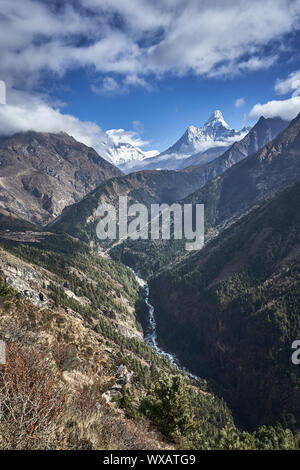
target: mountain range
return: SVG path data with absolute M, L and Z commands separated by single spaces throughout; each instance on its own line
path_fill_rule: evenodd
M 97 245 L 99 241 L 94 230 L 95 219 L 94 214 L 100 202 L 104 203 L 117 204 L 119 195 L 127 195 L 130 201 L 146 204 L 167 202 L 169 204 L 182 199 L 196 189 L 205 185 L 209 180 L 222 173 L 233 165 L 276 136 L 288 123 L 278 118 L 272 119 L 266 119 L 262 117 L 242 141 L 236 143 L 220 157 L 205 165 L 197 165 L 180 171 L 168 170 L 144 170 L 126 175 L 103 184 L 93 191 L 77 204 L 67 207 L 59 217 L 51 223 L 52 229 L 66 232 L 85 240 L 93 240 Z M 154 244 L 149 241 L 144 243 L 140 242 L 133 245 L 142 245 L 141 259 L 137 257 L 136 261 L 144 259 L 144 249 L 148 252 Z M 132 244 L 130 240 L 123 242 L 127 245 Z
M 300 332 L 299 264 L 300 142 L 300 114 L 279 135 L 256 152 L 234 164 L 221 175 L 208 181 L 204 186 L 185 198 L 182 203 L 204 203 L 205 213 L 206 243 L 204 249 L 188 255 L 181 240 L 150 243 L 129 241 L 112 249 L 111 256 L 129 264 L 144 275 L 150 277 L 151 299 L 158 314 L 157 320 L 161 347 L 173 352 L 195 373 L 209 378 L 214 381 L 216 388 L 226 399 L 238 420 L 251 429 L 261 425 L 279 422 L 299 430 L 300 411 L 299 376 L 291 360 L 291 345 Z M 248 144 L 253 141 L 256 131 L 268 128 L 270 123 L 261 118 L 253 135 L 246 140 Z
M 19 363 L 24 364 L 21 374 L 35 377 L 39 384 L 37 400 L 52 407 L 48 429 L 35 426 L 37 418 L 26 427 L 8 416 L 9 429 L 0 425 L 0 449 L 5 438 L 9 447 L 18 448 L 155 449 L 299 449 L 300 414 L 299 375 L 291 359 L 293 341 L 299 339 L 300 285 L 300 227 L 299 212 L 300 190 L 300 114 L 290 123 L 277 118 L 267 119 L 262 116 L 253 127 L 239 132 L 229 128 L 218 111 L 203 128 L 191 130 L 174 148 L 180 153 L 197 148 L 198 152 L 176 159 L 187 166 L 181 169 L 143 170 L 126 174 L 93 150 L 67 135 L 30 132 L 0 139 L 0 338 L 7 342 L 9 375 L 19 383 Z M 149 240 L 99 241 L 96 235 L 98 203 L 117 205 L 121 195 L 149 207 L 153 203 L 205 204 L 205 244 L 203 250 L 185 252 L 185 240 Z M 27 403 L 25 387 L 20 387 L 17 402 L 10 401 L 10 409 L 20 411 L 20 399 Z M 159 348 L 154 350 L 146 339 L 154 324 Z M 173 158 L 174 145 L 165 158 Z M 133 273 L 129 267 L 146 280 L 147 284 Z M 132 152 L 126 145 L 123 152 Z
M 205 203 L 205 227 L 211 229 L 210 237 L 218 229 L 210 222 L 212 213 L 221 214 L 218 207 L 212 212 L 211 206 L 213 203 L 213 193 L 210 188 L 222 183 L 230 173 L 230 169 L 235 174 L 239 175 L 239 168 L 238 163 L 242 167 L 254 158 L 255 152 L 261 148 L 265 150 L 264 144 L 268 144 L 271 138 L 274 139 L 281 131 L 285 129 L 288 123 L 278 118 L 268 119 L 261 117 L 257 123 L 244 138 L 242 141 L 234 143 L 224 154 L 213 161 L 204 165 L 200 165 L 192 166 L 178 172 L 184 174 L 197 176 L 197 181 L 199 188 L 196 192 L 189 195 L 181 203 Z M 119 246 L 113 250 L 113 255 L 124 261 L 129 262 L 145 276 L 149 276 L 150 273 L 156 272 L 159 266 L 169 262 L 180 254 L 184 253 L 184 242 L 181 240 L 171 240 L 167 245 L 162 241 L 146 241 L 141 240 L 137 241 L 125 240 L 123 249 Z M 238 191 L 239 185 L 239 176 L 236 176 L 237 182 L 231 181 L 228 187 L 228 191 Z M 237 196 L 232 195 L 231 204 L 233 205 L 239 201 Z M 248 182 L 245 187 L 240 187 L 241 193 L 248 188 Z M 264 175 L 267 181 L 268 176 L 267 172 Z M 208 190 L 208 198 L 204 197 Z M 280 180 L 276 185 L 280 186 Z M 133 252 L 136 256 L 131 256 Z
M 216 387 L 234 412 L 234 416 L 248 428 L 253 429 L 263 424 L 273 424 L 278 422 L 298 430 L 300 417 L 299 373 L 291 360 L 291 346 L 294 340 L 299 337 L 300 277 L 300 221 L 299 217 L 300 177 L 298 172 L 298 182 L 266 203 L 244 216 L 227 230 L 223 231 L 201 251 L 193 253 L 164 270 L 151 281 L 152 301 L 160 314 L 157 318 L 162 347 L 175 352 L 194 373 L 214 379 Z
M 224 152 L 226 148 L 234 142 L 242 139 L 249 131 L 251 127 L 245 127 L 241 130 L 237 130 L 233 129 L 226 123 L 220 110 L 216 110 L 202 127 L 189 126 L 180 139 L 165 151 L 156 156 L 141 162 L 132 162 L 126 168 L 127 171 L 137 171 L 140 169 L 181 169 L 193 163 L 199 164 L 209 162 Z

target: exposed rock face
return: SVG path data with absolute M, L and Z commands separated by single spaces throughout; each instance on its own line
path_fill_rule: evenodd
M 188 167 L 183 171 L 187 172 L 192 172 L 202 176 L 201 186 L 207 183 L 207 181 L 220 175 L 230 167 L 257 151 L 272 140 L 288 126 L 288 122 L 283 120 L 280 118 L 272 118 L 266 119 L 262 116 L 257 123 L 242 140 L 236 142 L 226 151 L 222 155 L 210 162 L 205 164 Z M 194 161 L 190 163 L 194 165 Z
M 120 170 L 99 156 L 95 150 L 78 142 L 72 137 L 64 133 L 56 134 L 29 132 L 22 134 L 17 134 L 11 137 L 0 139 L 0 207 L 9 209 L 22 218 L 36 223 L 45 224 L 61 213 L 64 207 L 78 201 L 98 185 L 105 180 L 123 174 Z
M 25 298 L 29 300 L 33 304 L 37 306 L 46 306 L 48 303 L 48 299 L 44 291 L 40 275 L 32 266 L 5 252 L 1 251 L 0 272 L 4 277 L 5 281 L 10 285 Z
M 127 392 L 129 391 L 131 386 L 130 382 L 134 374 L 134 372 L 133 371 L 129 372 L 126 366 L 127 365 L 121 365 L 117 368 L 116 375 L 116 383 L 114 383 L 108 391 L 103 395 L 105 399 L 109 402 L 114 398 L 119 395 L 120 395 L 123 390 L 123 392 Z
M 299 146 L 300 138 L 300 113 L 278 137 L 267 144 L 262 149 L 236 164 L 223 173 L 220 177 L 215 178 L 184 200 L 185 203 L 205 203 L 205 220 L 206 228 L 219 228 L 250 210 L 257 204 L 270 198 L 277 192 L 296 182 L 300 176 Z M 256 145 L 258 135 L 254 135 L 252 145 Z

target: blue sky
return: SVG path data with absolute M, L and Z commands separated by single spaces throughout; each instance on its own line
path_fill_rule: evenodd
M 72 72 L 65 77 L 62 82 L 68 86 L 68 90 L 54 91 L 53 96 L 66 101 L 69 105 L 63 111 L 76 115 L 82 120 L 94 120 L 105 130 L 115 128 L 132 129 L 134 121 L 139 120 L 143 126 L 141 134 L 144 139 L 152 141 L 146 148 L 155 148 L 162 151 L 175 142 L 183 133 L 189 125 L 201 126 L 215 109 L 221 109 L 225 119 L 231 127 L 239 129 L 245 125 L 252 125 L 256 122 L 246 116 L 255 104 L 278 99 L 278 95 L 273 88 L 277 78 L 284 78 L 295 69 L 300 69 L 300 62 L 295 56 L 289 65 L 285 62 L 275 65 L 268 70 L 246 73 L 234 78 L 203 78 L 195 76 L 175 77 L 167 77 L 161 80 L 151 79 L 152 89 L 148 91 L 144 88 L 133 89 L 123 94 L 106 95 L 93 93 L 90 88 L 89 78 L 81 71 Z M 244 98 L 244 105 L 236 107 L 235 103 L 238 98 Z
M 201 126 L 215 109 L 221 109 L 228 124 L 235 128 L 251 124 L 263 113 L 266 117 L 278 115 L 291 120 L 300 110 L 300 34 L 300 0 L 254 0 L 250 2 L 242 0 L 109 0 L 80 0 L 64 2 L 52 2 L 40 0 L 0 0 L 2 15 L 0 19 L 0 79 L 5 80 L 7 87 L 7 106 L 0 106 L 0 128 L 2 134 L 31 129 L 53 132 L 65 131 L 99 150 L 99 142 L 106 139 L 105 131 L 111 129 L 123 129 L 122 138 L 147 150 L 153 149 L 164 150 L 180 137 L 188 125 Z M 240 106 L 235 105 L 240 98 Z

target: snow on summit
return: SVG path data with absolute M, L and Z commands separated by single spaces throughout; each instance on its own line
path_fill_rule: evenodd
M 184 158 L 201 151 L 204 151 L 212 147 L 229 145 L 237 140 L 241 140 L 249 130 L 249 128 L 244 128 L 241 130 L 234 130 L 226 123 L 220 110 L 216 110 L 202 127 L 189 126 L 185 133 L 183 135 L 175 144 L 159 155 L 174 155 L 174 158 Z
M 106 154 L 110 161 L 118 165 L 124 172 L 137 171 L 143 169 L 177 169 L 185 167 L 184 161 L 193 155 L 216 149 L 225 149 L 236 141 L 240 140 L 249 132 L 250 128 L 246 127 L 240 130 L 236 130 L 230 127 L 225 120 L 220 110 L 215 110 L 202 127 L 197 127 L 193 125 L 189 126 L 179 140 L 165 151 L 155 156 L 145 154 L 140 148 L 134 147 L 128 143 L 115 142 L 108 148 L 106 148 Z M 216 157 L 217 153 L 213 153 L 203 156 L 203 162 Z M 201 157 L 198 162 L 201 163 Z

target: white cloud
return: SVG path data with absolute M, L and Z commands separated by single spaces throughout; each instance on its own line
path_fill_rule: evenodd
M 273 100 L 263 104 L 255 104 L 246 118 L 251 119 L 258 119 L 261 115 L 266 118 L 279 117 L 286 120 L 291 120 L 295 118 L 300 111 L 300 90 L 300 70 L 288 74 L 290 75 L 285 79 L 277 79 L 274 88 L 277 93 L 282 95 L 292 93 L 290 98 L 283 100 Z
M 110 96 L 125 94 L 129 92 L 130 87 L 135 86 L 144 88 L 150 91 L 152 87 L 142 78 L 138 77 L 135 75 L 129 75 L 124 78 L 118 81 L 114 78 L 110 76 L 104 78 L 101 82 L 93 83 L 91 86 L 92 91 L 98 94 L 106 95 Z
M 231 61 L 228 61 L 224 64 L 213 69 L 208 74 L 209 77 L 234 77 L 244 72 L 251 72 L 259 70 L 267 69 L 276 62 L 278 56 L 276 55 L 266 57 L 260 57 L 254 56 L 247 60 L 241 60 L 237 64 L 235 60 Z
M 236 99 L 235 103 L 235 107 L 238 108 L 244 105 L 245 103 L 245 99 L 243 98 L 239 98 L 237 99 Z
M 279 94 L 283 95 L 292 92 L 292 96 L 298 96 L 300 93 L 300 70 L 290 73 L 287 79 L 277 79 L 276 83 L 275 84 L 275 91 Z
M 92 0 L 78 0 L 70 2 L 50 2 L 46 0 L 23 0 L 19 2 L 8 0 L 0 0 L 0 78 L 5 80 L 10 90 L 17 88 L 30 91 L 23 96 L 15 94 L 15 103 L 11 91 L 9 104 L 0 108 L 0 130 L 2 134 L 32 129 L 52 132 L 65 131 L 79 140 L 100 150 L 106 139 L 125 139 L 134 145 L 142 146 L 146 143 L 136 131 L 113 130 L 110 135 L 102 131 L 96 123 L 81 121 L 73 116 L 62 113 L 61 107 L 49 104 L 44 96 L 29 93 L 43 77 L 45 72 L 63 76 L 66 72 L 79 67 L 92 69 L 92 88 L 95 92 L 108 94 L 125 93 L 132 87 L 140 86 L 151 91 L 151 77 L 159 78 L 167 74 L 181 76 L 192 73 L 200 76 L 213 77 L 233 76 L 241 73 L 270 67 L 276 60 L 286 35 L 299 28 L 300 6 L 299 0 L 214 0 Z M 249 114 L 253 117 L 259 113 L 280 113 L 285 116 L 295 114 L 298 103 L 296 95 L 288 100 L 271 102 L 255 106 Z M 295 72 L 285 80 L 279 80 L 275 86 L 278 93 L 292 92 L 297 95 L 299 88 L 299 72 Z M 264 49 L 275 41 L 279 44 L 274 55 L 272 46 L 267 56 Z
M 15 133 L 33 130 L 39 132 L 50 132 L 52 133 L 65 132 L 72 136 L 77 140 L 85 144 L 94 148 L 101 155 L 105 157 L 107 146 L 116 145 L 120 143 L 129 143 L 136 147 L 142 147 L 150 143 L 141 138 L 137 129 L 131 131 L 127 131 L 123 129 L 112 129 L 105 132 L 94 122 L 88 121 L 82 121 L 72 115 L 62 113 L 60 107 L 53 107 L 43 95 L 35 95 L 23 92 L 19 92 L 9 89 L 7 104 L 0 106 L 0 135 L 11 135 Z
M 106 139 L 105 134 L 97 124 L 89 121 L 84 122 L 69 114 L 63 114 L 59 108 L 54 108 L 47 102 L 43 96 L 24 93 L 8 90 L 8 95 L 7 104 L 0 107 L 0 131 L 1 135 L 11 135 L 18 132 L 25 132 L 30 130 L 34 130 L 40 132 L 66 132 L 78 140 L 88 145 L 95 145 L 96 141 Z
M 249 119 L 257 120 L 260 116 L 264 116 L 265 118 L 280 117 L 285 120 L 291 120 L 295 118 L 300 111 L 300 97 L 292 97 L 288 99 L 284 100 L 276 100 L 270 101 L 264 104 L 256 104 L 251 110 L 247 117 Z
M 92 91 L 97 94 L 111 95 L 122 94 L 126 91 L 126 89 L 118 84 L 118 82 L 112 77 L 106 77 L 102 80 L 102 84 L 92 84 L 91 87 Z
M 0 0 L 1 7 L 0 24 L 0 76 L 10 85 L 33 85 L 46 70 L 61 75 L 70 69 L 81 67 L 91 67 L 97 72 L 106 75 L 108 80 L 103 82 L 103 90 L 110 93 L 133 86 L 143 86 L 150 89 L 147 77 L 159 77 L 169 72 L 180 76 L 191 73 L 206 76 L 229 76 L 251 70 L 257 70 L 270 67 L 278 57 L 272 53 L 266 57 L 264 48 L 273 41 L 279 41 L 276 54 L 280 52 L 280 43 L 285 35 L 292 32 L 299 27 L 300 4 L 299 0 L 221 0 L 163 0 L 150 2 L 146 0 L 78 0 L 74 2 L 60 2 L 60 8 L 54 9 L 58 3 L 39 0 L 24 0 L 17 2 L 10 0 Z M 94 85 L 94 90 L 99 92 L 101 86 Z M 115 73 L 122 82 L 117 85 Z
M 126 131 L 123 129 L 111 129 L 106 132 L 109 137 L 114 144 L 117 145 L 120 143 L 128 143 L 134 146 L 138 147 L 142 147 L 150 143 L 149 142 L 142 139 L 136 131 Z

